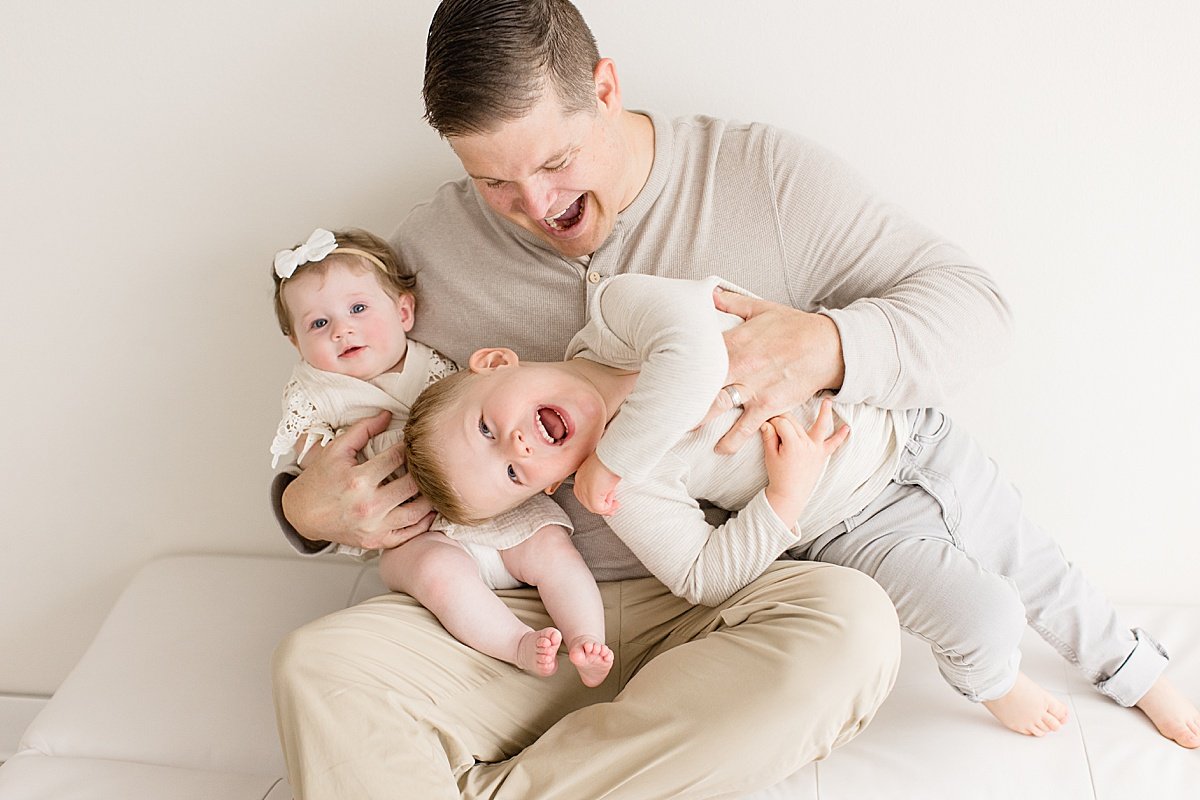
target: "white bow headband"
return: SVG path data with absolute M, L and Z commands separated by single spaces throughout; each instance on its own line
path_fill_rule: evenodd
M 321 261 L 336 249 L 343 253 L 362 256 L 370 261 L 386 274 L 388 270 L 378 257 L 357 248 L 340 248 L 333 233 L 321 228 L 316 228 L 306 242 L 292 249 L 287 249 L 277 252 L 274 258 L 274 270 L 281 280 L 286 280 L 292 277 L 297 269 L 305 264 Z

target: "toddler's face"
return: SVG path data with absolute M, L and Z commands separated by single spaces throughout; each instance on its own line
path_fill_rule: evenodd
M 407 349 L 406 333 L 412 329 L 414 304 L 411 295 L 394 298 L 383 289 L 373 270 L 346 263 L 351 256 L 331 263 L 323 274 L 315 270 L 306 271 L 302 268 L 283 285 L 284 298 L 291 315 L 293 331 L 292 339 L 304 360 L 316 368 L 367 380 L 400 368 Z
M 486 519 L 512 508 L 539 492 L 554 488 L 577 469 L 598 443 L 607 420 L 604 403 L 593 384 L 546 364 L 507 364 L 473 374 L 470 384 L 456 404 L 444 413 L 438 430 L 444 443 L 443 466 L 471 515 Z

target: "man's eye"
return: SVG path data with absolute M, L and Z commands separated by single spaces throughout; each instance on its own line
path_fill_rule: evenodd
M 356 314 L 361 313 L 366 310 L 366 305 L 361 303 L 355 303 L 351 308 L 351 313 Z
M 319 329 L 324 327 L 329 322 L 325 319 L 316 319 L 311 323 L 310 328 L 313 329 Z
M 571 163 L 571 159 L 563 159 L 565 160 L 554 166 L 546 168 L 552 172 L 557 172 L 561 171 L 567 167 Z
M 484 437 L 489 439 L 493 439 L 494 437 L 491 432 L 487 425 L 481 417 L 478 423 L 478 427 L 480 432 Z
M 516 475 L 514 467 L 512 465 L 508 465 L 506 469 L 506 473 L 510 481 L 514 483 L 518 483 L 520 482 Z
M 501 180 L 484 180 L 484 184 L 487 188 L 494 189 L 498 189 L 503 186 L 505 182 Z

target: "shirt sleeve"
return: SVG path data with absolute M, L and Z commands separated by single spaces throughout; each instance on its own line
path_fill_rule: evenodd
M 670 454 L 647 480 L 619 488 L 620 509 L 606 520 L 614 531 L 653 575 L 679 597 L 696 604 L 717 605 L 755 579 L 787 549 L 798 543 L 799 537 L 785 526 L 766 500 L 765 491 L 759 491 L 746 506 L 719 526 L 709 525 L 697 501 L 690 497 L 681 479 L 682 464 Z
M 968 381 L 976 371 L 996 361 L 1007 349 L 1011 333 L 1011 311 L 992 278 L 961 249 L 916 223 L 900 208 L 880 201 L 847 165 L 816 144 L 774 128 L 774 141 L 769 148 L 779 229 L 788 262 L 788 284 L 794 298 L 810 298 L 839 328 L 845 365 L 845 379 L 836 399 L 844 404 L 866 403 L 888 409 L 942 405 L 949 392 Z
M 624 480 L 640 480 L 687 431 L 699 424 L 711 406 L 728 373 L 728 358 L 722 331 L 738 320 L 715 309 L 711 295 L 718 278 L 699 281 L 671 279 L 645 275 L 620 275 L 610 279 L 593 300 L 589 324 L 580 334 L 591 351 L 608 365 L 635 369 L 639 372 L 634 388 L 606 429 L 595 453 L 603 464 Z

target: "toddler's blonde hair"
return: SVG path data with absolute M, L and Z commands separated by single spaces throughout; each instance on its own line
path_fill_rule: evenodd
M 442 423 L 454 409 L 471 381 L 480 376 L 466 369 L 442 379 L 424 389 L 413 404 L 403 432 L 403 445 L 407 469 L 421 494 L 450 522 L 462 525 L 476 525 L 486 520 L 472 516 L 456 491 L 440 457 L 445 447 Z

